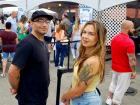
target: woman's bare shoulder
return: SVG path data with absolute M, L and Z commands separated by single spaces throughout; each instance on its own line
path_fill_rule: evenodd
M 99 57 L 97 56 L 93 56 L 91 57 L 86 60 L 85 59 L 84 65 L 89 65 L 98 64 L 99 62 Z
M 99 61 L 99 57 L 97 56 L 93 56 L 89 58 L 84 62 L 83 68 L 84 67 L 89 67 L 90 68 L 89 71 L 95 75 L 96 74 L 99 72 L 99 65 L 100 65 Z

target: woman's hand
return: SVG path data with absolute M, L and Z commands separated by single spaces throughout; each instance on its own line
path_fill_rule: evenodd
M 70 98 L 68 94 L 66 93 L 61 97 L 61 101 L 64 103 L 66 104 L 64 105 L 70 105 L 68 103 L 70 102 Z
M 64 102 L 64 105 L 70 105 L 70 100 L 68 100 Z
M 67 100 L 66 95 L 65 94 L 61 97 L 61 100 L 64 104 Z

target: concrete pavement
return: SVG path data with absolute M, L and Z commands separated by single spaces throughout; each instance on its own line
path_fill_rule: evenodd
M 137 56 L 137 61 L 138 59 L 137 64 L 138 62 L 137 69 L 137 78 L 134 80 L 132 80 L 131 85 L 130 87 L 135 88 L 137 92 L 133 94 L 125 95 L 123 100 L 122 105 L 140 105 L 140 98 L 139 100 L 140 94 L 140 56 Z M 0 105 L 17 105 L 17 101 L 15 100 L 14 96 L 10 94 L 9 89 L 10 87 L 8 82 L 8 78 L 7 77 L 5 78 L 1 78 L 0 76 Z M 50 69 L 51 81 L 49 89 L 49 99 L 48 97 L 47 105 L 57 105 L 55 104 L 56 98 L 56 93 L 57 77 L 57 71 L 55 67 L 54 68 L 54 63 L 50 63 Z M 99 88 L 101 91 L 102 96 L 103 100 L 103 105 L 105 105 L 105 100 L 107 96 L 108 90 L 109 85 L 111 80 L 111 61 L 107 61 L 106 64 L 106 70 L 105 79 L 103 83 L 101 84 L 100 84 Z M 65 92 L 69 87 L 71 83 L 71 81 L 72 73 L 67 73 L 63 75 L 62 78 L 61 90 L 61 94 Z M 71 61 L 71 66 L 72 64 L 72 59 Z M 1 69 L 0 71 L 1 73 Z

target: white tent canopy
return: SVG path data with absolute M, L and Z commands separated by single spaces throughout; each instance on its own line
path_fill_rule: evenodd
M 26 2 L 25 1 L 27 0 L 2 0 L 4 1 L 0 1 L 0 5 L 7 4 L 15 5 L 16 6 L 24 9 L 25 11 L 26 7 Z
M 39 0 L 34 0 L 32 1 L 28 0 L 28 2 L 32 2 L 33 5 L 29 5 L 31 6 L 27 9 L 30 9 L 38 5 L 43 3 L 50 2 L 62 1 L 73 2 L 86 5 L 91 7 L 95 9 L 96 10 L 100 11 L 113 6 L 118 4 L 127 3 L 125 2 L 136 1 L 134 0 L 41 0 L 37 1 Z
M 10 4 L 15 5 L 21 8 L 22 8 L 27 11 L 32 9 L 37 6 L 44 3 L 51 2 L 62 1 L 73 2 L 86 5 L 91 7 L 95 9 L 96 10 L 100 11 L 113 6 L 115 5 L 124 3 L 132 1 L 137 1 L 135 0 L 9 0 L 11 1 L 7 0 L 3 0 L 5 1 L 0 1 L 0 5 L 5 4 Z

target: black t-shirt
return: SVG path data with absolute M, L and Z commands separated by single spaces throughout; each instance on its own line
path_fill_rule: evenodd
M 23 40 L 18 44 L 16 49 L 16 53 L 12 62 L 12 64 L 13 64 L 20 68 L 20 78 L 19 87 L 16 98 L 22 103 L 28 102 L 31 103 L 40 103 L 44 101 L 46 101 L 48 94 L 48 87 L 50 82 L 49 71 L 49 56 L 48 49 L 46 43 L 38 40 L 35 36 L 31 35 L 28 36 L 28 37 Z

